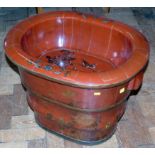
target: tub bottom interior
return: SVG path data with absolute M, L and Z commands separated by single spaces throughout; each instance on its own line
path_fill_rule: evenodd
M 89 53 L 79 50 L 58 49 L 53 50 L 53 49 L 45 52 L 39 57 L 37 61 L 49 67 L 56 68 L 62 70 L 73 70 L 83 72 L 104 72 L 112 69 L 116 67 L 112 62 L 104 58 L 96 57 L 98 56 L 90 55 Z

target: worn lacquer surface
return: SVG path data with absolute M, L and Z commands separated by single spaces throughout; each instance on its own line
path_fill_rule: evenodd
M 110 136 L 114 131 L 118 122 L 125 110 L 125 103 L 129 95 L 131 90 L 135 90 L 139 88 L 142 82 L 145 67 L 148 61 L 149 53 L 149 46 L 147 41 L 141 33 L 129 26 L 113 20 L 102 18 L 98 18 L 88 15 L 71 12 L 50 12 L 28 18 L 20 23 L 10 30 L 5 40 L 4 45 L 8 58 L 14 62 L 19 68 L 22 83 L 27 89 L 27 98 L 30 106 L 34 111 L 37 120 L 39 124 L 48 129 L 57 133 L 78 141 L 90 143 L 99 142 Z

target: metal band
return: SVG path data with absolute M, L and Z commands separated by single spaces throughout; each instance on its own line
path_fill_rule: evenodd
M 80 84 L 78 84 L 70 82 L 64 80 L 62 81 L 63 80 L 58 80 L 50 76 L 45 75 L 37 72 L 33 70 L 28 69 L 24 66 L 16 63 L 13 59 L 8 56 L 7 53 L 5 53 L 10 61 L 16 65 L 17 67 L 18 65 L 18 69 L 21 70 L 22 70 L 29 73 L 30 74 L 34 76 L 38 76 L 39 78 L 43 78 L 53 82 L 55 82 L 66 85 L 79 88 L 88 89 L 93 88 L 91 89 L 106 88 L 111 88 L 117 86 L 122 85 L 128 82 L 132 79 L 146 67 L 148 63 L 148 60 L 146 63 L 144 66 L 145 67 L 143 67 L 129 78 L 123 81 L 117 83 L 105 85 L 103 84 L 102 86 L 102 84 L 94 86 L 87 86 Z
M 129 96 L 129 92 L 128 91 L 128 95 L 126 95 L 123 99 L 117 102 L 117 103 L 106 108 L 94 109 L 83 109 L 76 107 L 71 106 L 59 101 L 52 99 L 50 99 L 35 92 L 33 92 L 29 90 L 34 96 L 36 96 L 41 99 L 46 101 L 51 104 L 55 104 L 59 106 L 61 106 L 68 109 L 76 111 L 84 112 L 88 113 L 95 112 L 103 112 L 111 110 L 119 106 L 124 103 L 125 105 L 125 100 L 126 102 L 128 96 Z
M 75 142 L 81 145 L 82 144 L 91 146 L 92 145 L 96 145 L 102 143 L 107 140 L 115 133 L 116 129 L 117 126 L 113 126 L 110 133 L 106 136 L 105 137 L 98 140 L 90 140 L 78 139 L 77 137 L 77 139 L 68 135 L 66 135 L 62 133 L 60 133 L 54 130 L 48 128 L 40 122 L 39 121 L 37 118 L 36 121 L 39 125 L 39 126 L 43 128 L 47 131 L 51 133 L 56 135 L 57 136 L 58 136 L 67 140 L 69 140 L 73 142 Z

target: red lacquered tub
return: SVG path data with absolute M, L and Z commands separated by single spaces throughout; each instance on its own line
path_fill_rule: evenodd
M 133 28 L 120 22 L 103 18 L 97 18 L 83 14 L 71 12 L 50 12 L 31 17 L 21 22 L 11 29 L 7 35 L 4 44 L 6 54 L 10 60 L 18 66 L 20 73 L 22 83 L 26 87 L 28 103 L 33 110 L 37 121 L 42 127 L 76 141 L 92 144 L 103 141 L 109 137 L 114 133 L 117 123 L 125 111 L 125 103 L 131 91 L 139 88 L 142 82 L 145 67 L 148 61 L 149 55 L 149 46 L 147 41 L 143 35 Z

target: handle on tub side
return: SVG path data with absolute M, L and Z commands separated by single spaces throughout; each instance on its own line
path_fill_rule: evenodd
M 128 86 L 128 90 L 136 90 L 141 86 L 143 79 L 144 71 L 142 71 L 136 75 L 129 83 Z

